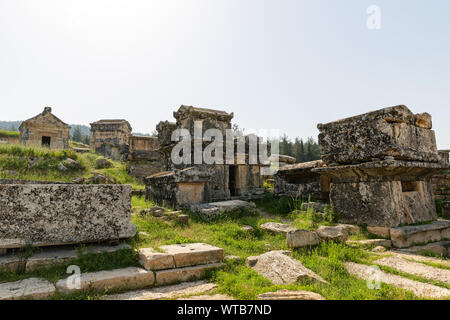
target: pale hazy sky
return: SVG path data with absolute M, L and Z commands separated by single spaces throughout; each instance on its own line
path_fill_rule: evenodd
M 279 129 L 290 136 L 317 137 L 316 125 L 387 106 L 405 104 L 414 112 L 428 112 L 432 114 L 439 148 L 450 148 L 450 1 L 446 0 L 230 0 L 149 0 L 143 1 L 85 0 L 0 0 L 0 120 L 22 120 L 35 115 L 48 105 L 64 122 L 86 124 L 104 118 L 124 118 L 130 121 L 134 131 L 151 133 L 160 120 L 173 120 L 172 114 L 181 104 L 220 109 L 235 113 L 234 122 L 245 128 Z M 375 4 L 381 8 L 381 30 L 369 30 L 366 25 L 368 6 Z

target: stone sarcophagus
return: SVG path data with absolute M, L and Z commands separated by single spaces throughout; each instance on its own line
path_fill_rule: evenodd
M 439 162 L 440 158 L 437 150 L 434 131 L 430 130 L 432 126 L 431 115 L 426 113 L 414 114 L 405 106 L 401 105 L 383 109 L 325 124 L 317 124 L 320 133 L 318 138 L 322 154 L 322 160 L 328 164 L 335 163 L 346 164 L 371 161 L 375 158 L 383 159 L 388 156 L 399 160 L 429 162 Z
M 47 246 L 106 241 L 132 237 L 136 231 L 135 227 L 131 223 L 131 186 L 123 185 L 92 185 L 70 184 L 0 184 L 0 249 L 16 248 L 28 245 L 37 246 Z
M 326 166 L 311 170 L 330 179 L 330 196 L 331 204 L 340 215 L 343 222 L 390 228 L 395 226 L 435 220 L 437 218 L 431 182 L 432 176 L 449 168 L 448 164 L 441 162 L 437 149 L 430 115 L 426 113 L 415 115 L 405 106 L 396 106 L 325 124 L 319 124 L 319 141 L 322 152 L 322 159 Z
M 309 162 L 287 165 L 280 168 L 274 176 L 274 193 L 278 196 L 290 196 L 295 198 L 299 197 L 305 200 L 311 199 L 312 200 L 327 200 L 329 192 L 329 179 L 324 175 L 312 171 L 312 169 L 318 168 L 324 166 L 323 161 L 318 160 Z

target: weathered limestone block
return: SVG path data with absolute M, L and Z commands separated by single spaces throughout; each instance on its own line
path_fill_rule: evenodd
M 370 161 L 374 158 L 394 157 L 394 159 L 413 161 L 438 162 L 440 158 L 437 152 L 434 132 L 431 128 L 431 116 L 427 114 L 414 115 L 406 106 L 395 106 L 324 124 L 319 124 L 319 142 L 322 152 L 322 159 L 326 164 L 336 163 L 345 164 L 355 162 L 363 162 Z
M 16 248 L 28 244 L 40 246 L 105 241 L 132 237 L 136 231 L 130 220 L 131 206 L 131 186 L 123 185 L 89 185 L 67 184 L 16 184 L 14 185 L 0 185 L 0 248 Z
M 210 263 L 212 264 L 199 265 L 195 266 L 172 269 L 157 271 L 155 272 L 156 280 L 156 285 L 166 285 L 180 282 L 191 281 L 201 279 L 205 277 L 208 271 L 219 268 L 223 267 L 225 265 L 222 263 Z
M 147 270 L 159 270 L 175 268 L 175 264 L 173 255 L 166 253 L 155 252 L 153 248 L 143 248 L 139 250 L 139 261 L 142 266 Z
M 0 300 L 12 300 L 29 299 L 38 300 L 47 298 L 51 296 L 55 293 L 55 286 L 48 281 L 43 279 L 35 278 L 30 278 L 15 282 L 11 282 L 5 283 L 0 284 Z
M 415 244 L 425 244 L 429 242 L 433 242 L 442 240 L 446 239 L 450 239 L 450 220 L 439 220 L 428 224 L 412 226 L 407 226 L 392 228 L 390 232 L 392 242 L 394 246 L 398 248 L 402 248 L 409 247 Z
M 320 240 L 320 239 L 317 233 L 313 231 L 305 230 L 297 230 L 289 232 L 286 234 L 287 246 L 290 248 L 298 248 L 308 246 L 313 246 L 319 244 Z
M 323 240 L 329 241 L 344 242 L 346 241 L 348 237 L 348 233 L 346 229 L 341 227 L 335 226 L 320 226 L 316 231 L 319 237 Z
M 294 259 L 287 255 L 286 251 L 271 251 L 258 256 L 248 257 L 246 261 L 247 265 L 265 278 L 269 280 L 274 284 L 278 285 L 287 284 L 291 284 L 303 280 L 326 282 L 326 281 L 309 269 L 303 266 L 300 261 Z
M 132 267 L 111 270 L 109 271 L 104 271 L 89 273 L 85 273 L 81 274 L 80 288 L 75 287 L 73 282 L 67 279 L 62 279 L 57 282 L 56 286 L 61 293 L 68 293 L 80 290 L 98 290 L 121 289 L 131 289 L 145 287 L 153 285 L 155 281 L 155 276 L 153 272 L 144 270 L 144 269 Z
M 361 230 L 359 226 L 350 224 L 338 224 L 335 226 L 343 228 L 346 230 L 347 230 L 348 234 L 356 234 L 360 233 Z
M 296 227 L 285 224 L 272 222 L 266 222 L 268 223 L 261 224 L 260 227 L 261 229 L 274 234 L 281 234 L 279 233 L 286 234 L 290 232 L 298 229 Z
M 161 250 L 169 255 L 173 256 L 176 268 L 198 265 L 215 263 L 222 262 L 223 258 L 223 249 L 216 247 L 203 243 L 188 243 L 186 244 L 178 244 L 162 246 L 160 248 Z
M 258 295 L 258 300 L 325 300 L 325 298 L 319 294 L 314 292 L 306 291 L 293 291 L 284 289 L 273 292 L 269 292 L 262 294 Z
M 389 238 L 390 236 L 390 228 L 385 227 L 369 226 L 367 227 L 367 231 L 371 233 L 382 237 Z
M 431 243 L 421 246 L 416 246 L 410 247 L 406 249 L 402 249 L 402 251 L 410 253 L 421 254 L 421 253 L 430 252 L 430 251 L 437 255 L 445 258 L 446 257 L 450 257 L 450 241 L 438 241 L 440 242 L 435 242 Z

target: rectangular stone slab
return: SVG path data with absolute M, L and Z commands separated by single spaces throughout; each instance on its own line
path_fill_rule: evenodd
M 444 240 L 450 238 L 450 220 L 439 220 L 428 224 L 412 226 L 405 226 L 401 227 L 391 228 L 390 233 L 392 242 L 394 247 L 400 248 L 404 248 L 409 247 L 416 244 L 422 244 Z
M 335 163 L 344 164 L 348 163 L 369 161 L 373 158 L 393 157 L 397 159 L 413 161 L 438 162 L 440 158 L 437 150 L 434 132 L 431 128 L 431 116 L 427 113 L 414 115 L 406 106 L 401 105 L 374 111 L 325 124 L 318 124 L 319 133 L 319 142 L 322 152 L 322 159 L 326 164 Z
M 94 242 L 113 240 L 132 237 L 135 233 L 135 228 L 131 223 L 131 186 L 123 185 L 91 185 L 69 184 L 12 184 L 10 185 L 0 185 L 0 248 L 17 248 L 27 244 L 35 246 L 42 246 Z
M 9 300 L 30 299 L 34 299 L 38 300 L 47 298 L 51 296 L 55 293 L 55 286 L 48 281 L 43 279 L 35 278 L 30 278 L 19 281 L 4 283 L 0 284 L 0 300 Z
M 174 258 L 175 266 L 178 268 L 182 267 L 221 262 L 223 259 L 223 249 L 206 244 L 202 243 L 190 243 L 188 244 L 178 244 L 162 246 L 160 248 L 162 251 L 173 256 Z
M 125 288 L 130 289 L 141 288 L 153 285 L 155 281 L 155 277 L 153 271 L 147 271 L 143 269 L 134 267 L 129 267 L 127 268 L 81 274 L 81 279 L 80 288 L 72 287 L 72 283 L 66 279 L 62 279 L 57 282 L 56 286 L 60 292 L 67 293 L 79 290 L 97 290 L 118 289 Z
M 164 285 L 176 283 L 181 282 L 190 281 L 204 278 L 208 270 L 210 270 L 222 267 L 225 264 L 221 263 L 212 263 L 214 264 L 199 265 L 191 267 L 178 268 L 159 271 L 155 271 L 156 283 L 158 285 Z

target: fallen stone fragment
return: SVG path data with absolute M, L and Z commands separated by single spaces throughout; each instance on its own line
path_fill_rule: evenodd
M 367 231 L 373 234 L 377 235 L 381 237 L 389 238 L 390 236 L 390 228 L 385 227 L 369 226 L 367 227 Z
M 441 257 L 450 257 L 450 241 L 438 241 L 440 242 L 435 242 L 431 243 L 421 246 L 414 246 L 409 248 L 403 249 L 402 250 L 402 251 L 412 253 L 420 254 L 424 252 L 430 251 Z
M 225 256 L 224 259 L 226 261 L 241 261 L 242 259 L 241 257 L 232 255 L 227 255 L 229 256 Z
M 262 225 L 261 223 L 260 228 L 268 232 L 275 234 L 286 234 L 290 232 L 294 231 L 298 228 L 285 224 L 272 222 L 268 222 L 263 224 Z
M 29 299 L 38 300 L 47 298 L 51 296 L 55 293 L 55 286 L 46 280 L 37 278 L 30 278 L 19 281 L 13 282 L 9 282 L 0 284 L 0 300 L 10 300 Z
M 155 274 L 151 271 L 147 271 L 143 269 L 134 267 L 129 267 L 127 268 L 89 273 L 85 273 L 81 274 L 80 285 L 78 286 L 69 279 L 61 279 L 56 284 L 58 291 L 64 293 L 68 293 L 79 290 L 94 290 L 125 289 L 132 289 L 150 286 L 154 284 L 155 280 Z
M 450 284 L 450 270 L 437 268 L 426 265 L 422 263 L 408 261 L 397 257 L 386 257 L 374 261 L 374 263 L 380 265 L 390 267 L 402 272 L 422 277 L 427 279 L 432 280 L 440 281 L 444 283 Z
M 246 261 L 247 265 L 265 278 L 278 285 L 295 283 L 301 280 L 307 280 L 318 281 L 326 283 L 326 281 L 312 271 L 302 265 L 300 261 L 294 259 L 287 255 L 285 251 L 271 251 L 261 255 L 248 257 Z
M 195 266 L 164 270 L 157 271 L 155 272 L 156 280 L 156 285 L 166 285 L 175 283 L 180 282 L 191 281 L 201 279 L 206 276 L 208 271 L 219 268 L 223 267 L 225 265 L 222 263 L 213 263 L 211 264 L 199 265 Z
M 320 239 L 317 233 L 313 231 L 303 230 L 297 230 L 289 232 L 286 234 L 287 246 L 290 248 L 298 248 L 307 246 L 311 246 L 319 244 L 320 240 Z
M 254 230 L 255 229 L 251 226 L 247 225 L 243 225 L 241 228 L 241 230 L 248 232 L 250 232 Z
M 174 285 L 157 287 L 148 289 L 143 289 L 119 294 L 115 294 L 107 296 L 104 300 L 150 300 L 171 299 L 178 298 L 183 296 L 187 296 L 199 294 L 205 294 L 214 290 L 217 288 L 217 285 L 213 283 L 209 283 L 205 281 L 195 281 L 193 282 L 186 282 Z
M 179 214 L 176 218 L 176 223 L 180 224 L 181 225 L 187 225 L 189 221 L 189 216 L 185 214 Z
M 262 294 L 258 295 L 258 300 L 325 300 L 325 298 L 319 294 L 318 294 L 314 292 L 306 291 L 292 291 L 283 289 L 275 292 L 269 292 Z
M 174 256 L 166 253 L 155 252 L 153 248 L 143 248 L 139 250 L 139 261 L 142 266 L 147 270 L 159 270 L 175 268 Z
M 221 262 L 223 259 L 223 249 L 216 247 L 203 243 L 190 243 L 186 244 L 178 244 L 162 246 L 160 248 L 162 251 L 174 257 L 175 265 L 177 268 L 182 267 Z
M 369 266 L 349 262 L 345 264 L 346 268 L 349 273 L 354 276 L 361 279 L 373 281 L 379 281 L 385 283 L 407 290 L 412 291 L 416 296 L 443 299 L 441 298 L 450 297 L 450 290 L 448 289 L 425 283 L 413 280 L 392 274 L 377 270 Z
M 441 241 L 441 239 L 450 239 L 450 220 L 439 220 L 428 224 L 419 225 L 415 226 L 405 226 L 401 227 L 391 228 L 390 232 L 393 245 L 398 248 L 402 248 L 409 247 L 415 244 L 425 244 L 431 242 Z
M 359 226 L 350 224 L 337 224 L 336 227 L 340 227 L 345 229 L 348 233 L 349 234 L 356 234 L 360 233 L 361 230 Z
M 320 226 L 316 231 L 320 238 L 327 241 L 345 242 L 346 241 L 348 237 L 348 233 L 347 232 L 344 228 L 340 227 Z
M 96 161 L 96 168 L 101 169 L 109 168 L 113 166 L 112 162 L 104 158 L 98 158 Z

